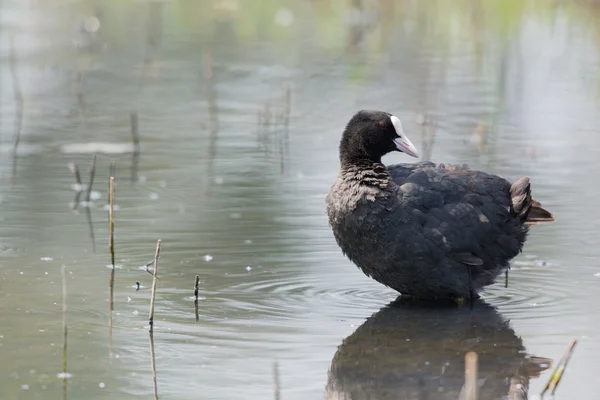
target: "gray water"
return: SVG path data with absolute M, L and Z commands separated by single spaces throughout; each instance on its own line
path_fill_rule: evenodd
M 184 1 L 1 1 L 0 8 L 0 394 L 2 399 L 63 399 L 62 362 L 63 335 L 61 267 L 65 265 L 68 291 L 68 399 L 109 399 L 151 398 L 153 389 L 147 327 L 151 276 L 140 268 L 152 260 L 157 239 L 162 239 L 154 332 L 158 393 L 161 399 L 274 399 L 273 362 L 278 361 L 281 399 L 457 398 L 463 381 L 465 351 L 479 353 L 483 398 L 500 398 L 528 354 L 558 361 L 572 338 L 580 339 L 557 393 L 557 399 L 593 399 L 600 388 L 594 372 L 600 353 L 597 297 L 600 286 L 598 219 L 599 188 L 594 171 L 600 167 L 599 69 L 600 41 L 599 11 L 594 2 L 462 1 Z M 523 253 L 513 263 L 507 289 L 501 281 L 485 290 L 481 305 L 448 309 L 395 303 L 398 294 L 370 280 L 342 256 L 327 225 L 323 200 L 338 171 L 337 147 L 343 125 L 360 108 L 383 109 L 400 116 L 408 135 L 427 160 L 465 164 L 512 179 L 530 175 L 535 197 L 558 216 L 556 223 L 533 228 Z M 108 175 L 112 161 L 116 163 L 116 259 L 112 354 L 109 347 Z M 91 203 L 72 208 L 75 179 L 67 164 L 75 161 L 86 185 L 93 156 L 87 143 L 120 143 L 113 154 L 98 154 Z M 140 155 L 123 153 L 131 143 L 130 115 L 134 111 L 139 117 Z M 540 392 L 551 374 L 551 367 L 526 379 L 532 395 Z M 194 276 L 200 275 L 199 322 L 194 319 Z M 17 81 L 24 102 L 20 121 L 14 87 Z M 266 106 L 273 115 L 268 128 L 258 121 Z M 405 155 L 392 154 L 384 162 L 411 162 Z

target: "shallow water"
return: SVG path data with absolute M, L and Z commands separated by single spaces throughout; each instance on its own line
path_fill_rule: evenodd
M 557 393 L 557 398 L 593 399 L 600 386 L 593 372 L 600 354 L 596 298 L 600 287 L 598 216 L 599 187 L 593 171 L 599 167 L 598 69 L 600 65 L 598 11 L 591 2 L 426 2 L 290 2 L 274 0 L 255 6 L 239 1 L 170 1 L 160 2 L 3 0 L 0 4 L 0 392 L 2 399 L 62 398 L 62 311 L 61 266 L 66 265 L 68 297 L 68 398 L 149 398 L 153 393 L 147 330 L 151 276 L 139 268 L 152 260 L 157 238 L 162 240 L 154 335 L 159 398 L 258 399 L 273 398 L 273 361 L 278 360 L 282 399 L 347 398 L 457 398 L 462 384 L 463 354 L 471 348 L 480 355 L 483 398 L 500 398 L 527 354 L 558 360 L 573 337 L 581 339 Z M 514 261 L 507 289 L 502 281 L 486 290 L 476 308 L 447 309 L 394 303 L 396 293 L 370 280 L 341 255 L 328 228 L 323 200 L 338 171 L 337 148 L 341 130 L 353 112 L 361 108 L 387 109 L 400 117 L 410 138 L 426 157 L 436 162 L 463 163 L 511 178 L 530 175 L 535 196 L 557 215 L 557 223 L 533 228 L 523 253 Z M 107 182 L 111 160 L 116 162 L 116 275 L 112 358 L 109 354 Z M 89 142 L 98 152 L 93 201 L 72 211 L 74 177 L 67 164 L 74 160 L 86 185 L 92 158 Z M 285 115 L 287 87 L 291 94 L 289 128 L 279 121 L 266 128 L 257 118 L 268 102 L 270 112 Z M 11 62 L 23 96 L 22 130 L 14 159 L 16 104 Z M 118 154 L 131 146 L 130 112 L 138 114 L 141 155 Z M 547 369 L 529 381 L 531 394 L 540 393 L 550 374 Z M 199 323 L 195 321 L 193 290 L 195 275 L 200 277 Z M 385 158 L 387 163 L 411 161 L 396 153 Z M 10 36 L 14 37 L 14 57 L 10 56 Z

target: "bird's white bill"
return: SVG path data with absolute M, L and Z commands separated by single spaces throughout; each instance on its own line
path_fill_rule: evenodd
M 398 150 L 405 153 L 410 156 L 418 158 L 419 157 L 418 152 L 414 145 L 412 143 L 406 136 L 403 130 L 402 124 L 399 118 L 393 115 L 390 118 L 390 119 L 394 128 L 396 132 L 399 137 L 393 140 Z
M 403 136 L 398 138 L 394 139 L 394 143 L 395 143 L 398 150 L 410 156 L 417 158 L 419 157 L 418 151 L 417 150 L 410 140 L 404 135 Z

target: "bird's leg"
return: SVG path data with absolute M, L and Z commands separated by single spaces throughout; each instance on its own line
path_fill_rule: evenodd
M 472 276 L 472 270 L 470 266 L 467 266 L 469 277 L 469 299 L 471 306 L 472 306 L 474 298 L 473 281 Z

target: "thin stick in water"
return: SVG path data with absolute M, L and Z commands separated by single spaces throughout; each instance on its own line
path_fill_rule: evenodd
M 275 393 L 275 397 L 274 395 L 275 400 L 280 400 L 280 385 L 279 372 L 278 363 L 276 360 L 273 364 L 274 387 Z
M 139 161 L 140 145 L 139 126 L 137 110 L 130 113 L 130 120 L 131 130 L 133 149 L 132 153 L 131 176 L 131 182 L 134 183 L 137 181 L 137 169 Z
M 551 396 L 554 396 L 556 390 L 561 380 L 568 363 L 573 355 L 574 348 L 578 341 L 577 339 L 573 339 L 570 344 L 565 353 L 560 360 L 552 374 L 548 382 L 539 396 L 543 399 L 545 394 L 548 390 L 551 390 Z
M 160 254 L 161 239 L 158 239 L 154 259 L 153 276 L 150 307 L 149 316 L 149 336 L 150 342 L 151 362 L 153 382 L 153 395 L 154 400 L 158 400 L 158 398 L 156 368 L 154 346 L 153 334 L 154 318 L 154 310 L 156 290 L 157 278 L 158 265 L 158 261 Z
M 114 176 L 111 175 L 109 183 L 109 241 L 111 260 L 112 269 L 114 270 L 115 264 L 114 236 Z
M 149 317 L 149 329 L 151 333 L 153 332 L 154 312 L 155 299 L 156 289 L 157 276 L 158 266 L 158 261 L 160 253 L 161 240 L 160 239 L 157 241 L 157 245 L 154 260 L 153 273 L 153 277 L 151 295 L 151 299 Z
M 95 241 L 95 237 L 93 224 L 90 207 L 85 207 L 86 213 L 86 218 L 88 223 L 90 238 L 92 242 L 92 247 L 94 255 L 96 252 Z
M 80 173 L 76 164 L 72 161 L 70 162 L 69 162 L 68 166 L 71 171 L 75 176 L 76 182 L 78 186 L 77 186 L 76 190 L 78 191 L 82 191 L 82 183 Z
M 89 207 L 89 205 L 91 198 L 91 194 L 95 175 L 96 163 L 96 154 L 94 154 L 90 171 L 90 178 L 87 190 L 86 197 L 86 201 Z
M 112 356 L 112 332 L 113 322 L 112 315 L 114 308 L 114 291 L 115 269 L 114 237 L 114 176 L 111 175 L 109 181 L 109 243 L 111 259 L 111 269 L 109 285 L 109 355 Z
M 195 280 L 195 288 L 194 292 L 195 300 L 194 299 L 195 317 L 197 323 L 199 320 L 199 309 L 198 305 L 199 285 L 199 277 L 200 276 L 196 275 Z
M 153 398 L 154 400 L 158 400 L 157 378 L 156 369 L 155 352 L 154 347 L 153 332 L 154 331 L 150 330 L 149 335 L 150 348 L 151 362 L 152 375 L 153 383 Z
M 62 322 L 63 328 L 63 342 L 62 365 L 63 389 L 63 399 L 66 400 L 67 398 L 67 380 L 68 376 L 67 371 L 67 341 L 68 337 L 67 318 L 67 297 L 66 274 L 66 266 L 62 265 L 61 271 L 62 283 L 62 306 L 63 318 Z
M 139 144 L 140 140 L 139 135 L 139 131 L 138 116 L 137 111 L 132 111 L 130 114 L 130 121 L 133 149 L 135 151 L 137 151 Z
M 478 378 L 477 376 L 478 372 L 478 358 L 477 353 L 473 352 L 467 352 L 465 356 L 465 393 L 464 400 L 477 400 L 478 396 L 478 386 L 477 382 Z
M 17 163 L 17 152 L 20 141 L 22 126 L 24 104 L 24 100 L 17 73 L 16 60 L 16 56 L 14 44 L 14 36 L 10 36 L 9 63 L 9 69 L 13 79 L 13 87 L 15 99 L 15 126 L 14 143 L 12 153 L 13 157 L 13 161 L 11 179 L 16 175 Z
M 74 210 L 78 207 L 79 201 L 80 196 L 82 192 L 82 183 L 80 173 L 78 168 L 76 164 L 72 161 L 70 162 L 69 162 L 68 166 L 71 171 L 75 176 L 77 186 L 75 187 L 76 191 L 72 204 L 71 208 Z

